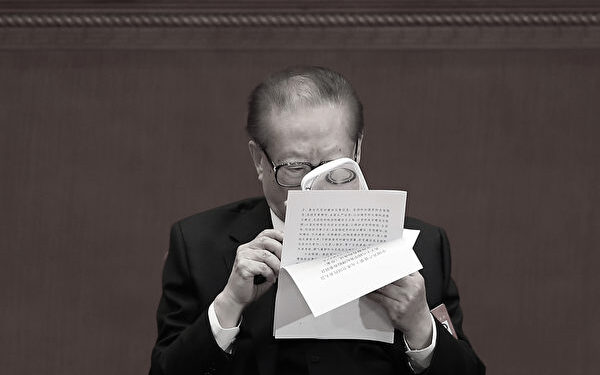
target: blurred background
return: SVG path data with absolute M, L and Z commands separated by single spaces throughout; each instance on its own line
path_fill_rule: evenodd
M 598 247 L 600 191 L 600 6 L 589 0 L 464 1 L 434 0 L 424 6 L 415 1 L 225 1 L 221 2 L 161 1 L 0 1 L 0 306 L 0 361 L 5 374 L 146 374 L 156 333 L 155 313 L 161 290 L 160 279 L 171 223 L 194 213 L 261 193 L 248 152 L 245 124 L 247 94 L 268 74 L 291 65 L 316 64 L 342 72 L 354 85 L 364 104 L 366 125 L 361 166 L 371 188 L 408 190 L 408 214 L 445 228 L 452 244 L 453 276 L 459 287 L 465 318 L 464 329 L 491 374 L 590 374 L 598 367 L 600 256 Z

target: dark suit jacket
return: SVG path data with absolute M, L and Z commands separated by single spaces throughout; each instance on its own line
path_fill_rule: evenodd
M 227 283 L 238 246 L 251 240 L 264 229 L 272 227 L 268 205 L 263 197 L 238 202 L 189 217 L 173 225 L 170 237 L 170 247 L 163 274 L 163 292 L 157 312 L 158 338 L 153 350 L 150 373 L 154 375 L 197 374 L 259 374 L 266 375 L 284 371 L 276 369 L 278 359 L 298 351 L 306 360 L 310 373 L 370 374 L 383 373 L 410 374 L 401 333 L 397 331 L 394 344 L 355 340 L 274 340 L 273 335 L 273 323 L 275 286 L 245 309 L 233 355 L 226 354 L 217 345 L 210 329 L 207 311 L 210 304 Z M 459 339 L 454 339 L 439 323 L 437 327 L 438 337 L 428 374 L 480 374 L 485 372 L 485 368 L 471 348 L 462 331 L 462 315 L 457 288 L 450 277 L 450 255 L 448 241 L 443 229 L 406 217 L 405 227 L 421 231 L 414 248 L 424 267 L 422 271 L 425 281 L 428 303 L 431 308 L 445 302 Z

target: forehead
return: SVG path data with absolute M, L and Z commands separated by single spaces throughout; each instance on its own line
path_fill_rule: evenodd
M 348 105 L 344 103 L 339 104 L 337 103 L 326 102 L 326 103 L 315 105 L 297 105 L 285 108 L 273 107 L 269 110 L 264 122 L 266 134 L 269 141 L 275 141 L 287 135 L 319 135 L 324 136 L 343 131 L 352 135 L 353 125 L 353 115 Z
M 265 124 L 268 149 L 274 156 L 279 158 L 302 157 L 308 160 L 325 154 L 346 151 L 349 145 L 353 145 L 354 138 L 351 112 L 346 104 L 326 103 L 321 105 L 299 106 L 287 109 L 272 109 L 266 119 Z

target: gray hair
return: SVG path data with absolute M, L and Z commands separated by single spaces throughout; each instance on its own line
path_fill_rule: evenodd
M 352 138 L 356 141 L 363 131 L 364 124 L 362 103 L 351 85 L 341 74 L 322 67 L 312 66 L 301 66 L 287 69 L 270 75 L 251 92 L 248 103 L 248 112 L 246 129 L 250 137 L 263 147 L 267 147 L 267 137 L 263 121 L 272 110 L 288 110 L 293 109 L 300 105 L 316 106 L 326 104 L 347 105 L 351 112 L 353 129 Z

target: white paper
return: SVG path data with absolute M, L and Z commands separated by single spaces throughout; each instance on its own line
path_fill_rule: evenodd
M 344 255 L 339 254 L 306 262 L 299 263 L 285 267 L 297 286 L 314 316 L 316 317 L 419 270 L 422 266 L 412 248 L 420 231 L 410 230 L 405 230 L 403 238 L 398 239 L 368 248 L 351 251 Z
M 402 237 L 406 193 L 401 191 L 339 191 L 313 191 L 309 192 L 289 191 L 285 235 L 275 310 L 274 330 L 276 338 L 359 339 L 393 342 L 393 328 L 386 313 L 381 306 L 369 299 L 359 297 L 421 268 L 411 248 L 418 235 L 418 231 L 405 230 L 407 237 L 390 245 L 385 243 Z M 374 253 L 370 253 L 369 261 L 365 262 L 367 254 L 363 254 L 363 264 L 351 272 L 335 278 L 320 279 L 324 260 L 314 260 L 328 257 L 343 256 L 354 250 L 364 250 L 368 252 L 374 244 L 380 247 Z M 353 284 L 338 281 L 344 278 L 353 279 Z M 302 264 L 313 261 L 314 269 Z M 292 277 L 296 278 L 301 288 L 297 287 Z M 315 311 L 313 316 L 307 300 Z M 386 250 L 375 256 L 382 248 Z M 320 273 L 314 278 L 315 271 Z
M 381 190 L 369 191 L 343 190 L 316 190 L 314 191 L 290 191 L 288 195 L 285 224 L 285 235 L 281 263 L 282 267 L 326 256 L 345 253 L 358 248 L 366 248 L 372 245 L 385 242 L 402 237 L 406 200 L 406 192 Z

